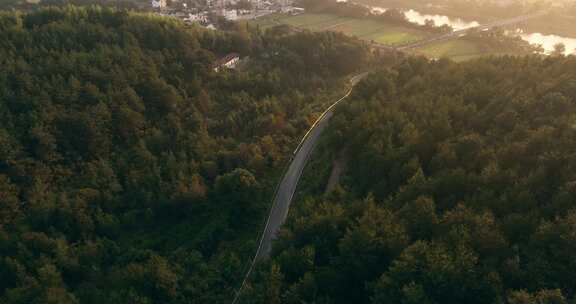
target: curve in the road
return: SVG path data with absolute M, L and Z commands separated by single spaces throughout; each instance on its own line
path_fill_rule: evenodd
M 255 255 L 240 287 L 237 291 L 234 299 L 232 303 L 235 304 L 239 299 L 241 292 L 257 261 L 269 257 L 273 240 L 275 239 L 281 226 L 286 220 L 292 199 L 305 166 L 319 138 L 333 114 L 334 107 L 350 95 L 354 87 L 367 73 L 362 73 L 351 78 L 350 81 L 351 86 L 345 95 L 328 107 L 316 121 L 305 135 L 294 152 L 288 168 L 285 173 L 277 189 L 272 207 L 269 213 L 266 224 Z

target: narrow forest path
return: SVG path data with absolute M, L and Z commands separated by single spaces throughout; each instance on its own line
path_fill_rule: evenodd
M 346 168 L 346 164 L 345 153 L 343 149 L 335 158 L 333 161 L 331 173 L 326 186 L 325 193 L 329 193 L 333 191 L 340 183 L 341 176 L 345 172 Z

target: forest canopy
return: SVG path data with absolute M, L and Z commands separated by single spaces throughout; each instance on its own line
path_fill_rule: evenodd
M 34 12 L 0 11 L 0 303 L 113 303 L 229 303 L 249 264 L 279 176 L 302 135 L 321 112 L 347 89 L 347 77 L 368 70 L 374 71 L 357 85 L 348 99 L 338 105 L 316 156 L 338 157 L 346 165 L 337 188 L 327 192 L 310 187 L 298 194 L 288 219 L 273 247 L 271 259 L 260 264 L 244 290 L 241 303 L 404 304 L 576 304 L 576 204 L 576 57 L 563 55 L 483 58 L 459 64 L 443 59 L 403 58 L 372 51 L 364 42 L 333 32 L 294 32 L 282 26 L 265 30 L 242 23 L 231 23 L 225 31 L 213 31 L 168 18 L 106 8 L 65 6 L 40 9 Z M 215 61 L 235 52 L 241 59 L 237 69 L 214 70 Z
M 432 61 L 412 57 L 392 68 L 382 69 L 363 80 L 355 89 L 351 98 L 337 109 L 323 145 L 324 154 L 342 155 L 348 167 L 339 187 L 324 195 L 324 189 L 311 191 L 298 203 L 274 248 L 272 260 L 262 268 L 248 289 L 251 293 L 245 303 L 474 303 L 483 304 L 574 303 L 576 296 L 574 281 L 576 270 L 576 193 L 574 173 L 576 169 L 576 58 L 572 56 L 548 58 L 531 56 L 489 58 L 458 64 L 446 60 Z M 321 159 L 329 165 L 331 160 Z
M 330 100 L 341 91 L 344 78 L 373 60 L 369 51 L 363 43 L 336 33 L 292 33 L 275 30 L 264 32 L 241 24 L 226 32 L 206 30 L 196 26 L 186 26 L 177 20 L 96 7 L 80 8 L 71 6 L 21 13 L 16 11 L 0 13 L 0 204 L 0 303 L 225 303 L 239 283 L 251 255 L 277 175 L 301 135 Z M 238 70 L 214 72 L 214 61 L 234 51 L 244 60 Z

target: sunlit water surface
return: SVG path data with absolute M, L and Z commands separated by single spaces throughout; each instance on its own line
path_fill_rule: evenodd
M 480 25 L 477 21 L 468 22 L 458 18 L 451 18 L 447 16 L 439 15 L 434 15 L 422 14 L 419 12 L 411 9 L 404 12 L 405 16 L 409 21 L 417 24 L 424 25 L 427 20 L 433 20 L 436 26 L 440 26 L 447 25 L 452 27 L 455 31 L 476 27 Z
M 546 35 L 539 33 L 525 33 L 521 31 L 517 31 L 513 34 L 519 35 L 524 40 L 534 45 L 541 45 L 546 54 L 550 54 L 558 43 L 564 44 L 566 48 L 565 53 L 567 55 L 576 53 L 576 38 L 572 38 L 555 35 Z M 480 23 L 476 21 L 466 21 L 459 18 L 452 18 L 442 15 L 435 15 L 423 14 L 415 10 L 411 9 L 403 12 L 410 22 L 421 25 L 425 24 L 427 20 L 433 20 L 436 26 L 441 26 L 446 25 L 451 26 L 455 31 L 476 27 L 480 25 Z M 380 14 L 386 11 L 386 8 L 379 7 L 373 6 L 375 7 L 370 7 L 373 13 Z
M 425 25 L 426 20 L 432 20 L 436 26 L 440 26 L 447 25 L 451 26 L 455 30 L 461 30 L 465 29 L 479 26 L 480 25 L 477 21 L 468 22 L 458 18 L 451 18 L 447 16 L 439 15 L 435 15 L 423 14 L 415 10 L 411 9 L 404 12 L 405 17 L 406 15 L 407 20 L 413 23 L 421 25 Z M 370 7 L 373 13 L 377 14 L 381 14 L 387 10 L 386 8 L 378 7 Z
M 574 54 L 576 51 L 576 38 L 571 38 L 554 35 L 544 35 L 540 33 L 520 33 L 520 37 L 531 44 L 538 45 L 542 46 L 546 54 L 550 54 L 555 49 L 555 45 L 560 43 L 564 44 L 566 48 L 565 55 Z

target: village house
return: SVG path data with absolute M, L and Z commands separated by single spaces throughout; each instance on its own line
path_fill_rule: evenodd
M 208 16 L 205 12 L 201 12 L 199 13 L 194 14 L 190 13 L 189 12 L 188 17 L 182 19 L 187 23 L 192 23 L 197 22 L 203 25 L 209 24 L 209 21 Z
M 165 9 L 167 5 L 167 1 L 165 0 L 152 0 L 152 7 L 155 9 Z
M 285 6 L 287 7 L 282 7 L 280 11 L 283 13 L 294 15 L 304 14 L 305 10 L 304 8 L 289 6 Z
M 214 63 L 213 68 L 215 72 L 218 72 L 224 69 L 235 69 L 238 65 L 240 61 L 240 57 L 239 54 L 235 53 L 231 53 L 218 60 Z

